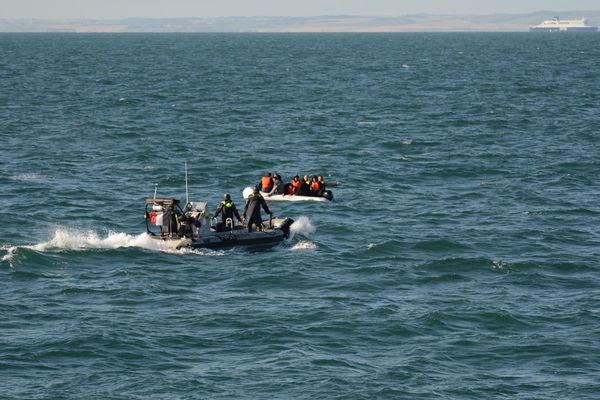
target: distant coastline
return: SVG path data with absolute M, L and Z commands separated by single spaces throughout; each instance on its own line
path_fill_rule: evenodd
M 542 11 L 525 14 L 463 15 L 443 15 L 421 14 L 394 17 L 348 16 L 292 17 L 240 17 L 153 19 L 136 18 L 117 20 L 51 20 L 29 19 L 0 19 L 0 32 L 156 32 L 511 32 L 528 31 L 529 27 L 557 15 L 564 19 L 585 17 L 596 26 L 600 23 L 600 10 L 594 11 L 572 11 L 568 12 Z

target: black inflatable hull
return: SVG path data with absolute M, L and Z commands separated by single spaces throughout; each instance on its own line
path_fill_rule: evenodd
M 240 227 L 236 227 L 236 229 L 219 232 L 212 232 L 194 240 L 182 238 L 166 238 L 155 236 L 156 239 L 171 242 L 175 248 L 210 249 L 224 249 L 236 247 L 242 247 L 250 249 L 263 249 L 275 246 L 280 243 L 289 236 L 291 226 L 294 221 L 290 218 L 286 218 L 274 228 L 265 227 L 262 231 L 247 232 L 246 228 Z
M 255 232 L 237 231 L 223 232 L 198 239 L 187 246 L 196 249 L 222 249 L 236 247 L 243 247 L 251 249 L 259 249 L 272 247 L 282 242 L 286 236 L 281 229 L 271 230 L 272 231 Z

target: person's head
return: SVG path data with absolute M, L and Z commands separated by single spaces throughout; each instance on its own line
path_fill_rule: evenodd
M 256 193 L 260 191 L 260 189 L 259 185 L 256 185 L 254 188 L 254 192 Z
M 293 178 L 294 181 L 298 181 L 299 180 L 299 176 L 297 175 L 296 174 Z
M 267 172 L 265 176 L 270 177 L 272 176 L 271 172 L 268 172 L 268 174 Z
M 321 175 L 319 176 L 318 177 L 318 181 L 323 181 L 324 179 L 325 178 Z
M 309 180 L 308 175 L 304 175 L 303 178 L 305 181 Z
M 280 178 L 280 176 L 276 174 L 276 175 L 273 176 L 274 181 L 275 180 L 279 180 Z
M 225 193 L 224 196 L 224 200 L 231 200 L 231 197 L 229 193 Z
M 312 175 L 314 176 L 312 176 L 312 181 L 317 181 L 317 176 Z

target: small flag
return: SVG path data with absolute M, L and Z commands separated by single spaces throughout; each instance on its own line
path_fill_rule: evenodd
M 163 224 L 163 213 L 158 213 L 153 211 L 148 214 L 150 214 L 150 218 L 151 224 L 159 226 Z

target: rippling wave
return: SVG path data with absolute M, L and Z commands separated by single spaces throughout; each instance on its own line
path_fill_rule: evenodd
M 0 313 L 2 320 L 0 393 L 7 398 L 183 398 L 496 399 L 597 398 L 600 360 L 598 353 L 600 234 L 598 227 L 599 82 L 595 78 L 600 52 L 596 35 L 441 34 L 133 34 L 129 35 L 3 34 L 0 41 L 0 187 Z M 145 234 L 144 199 L 158 190 L 158 196 L 185 197 L 184 162 L 188 165 L 189 200 L 207 201 L 213 211 L 226 192 L 243 209 L 242 189 L 255 184 L 266 171 L 277 172 L 287 181 L 295 174 L 321 174 L 334 185 L 334 203 L 271 202 L 275 215 L 294 218 L 291 239 L 268 251 L 175 251 Z

